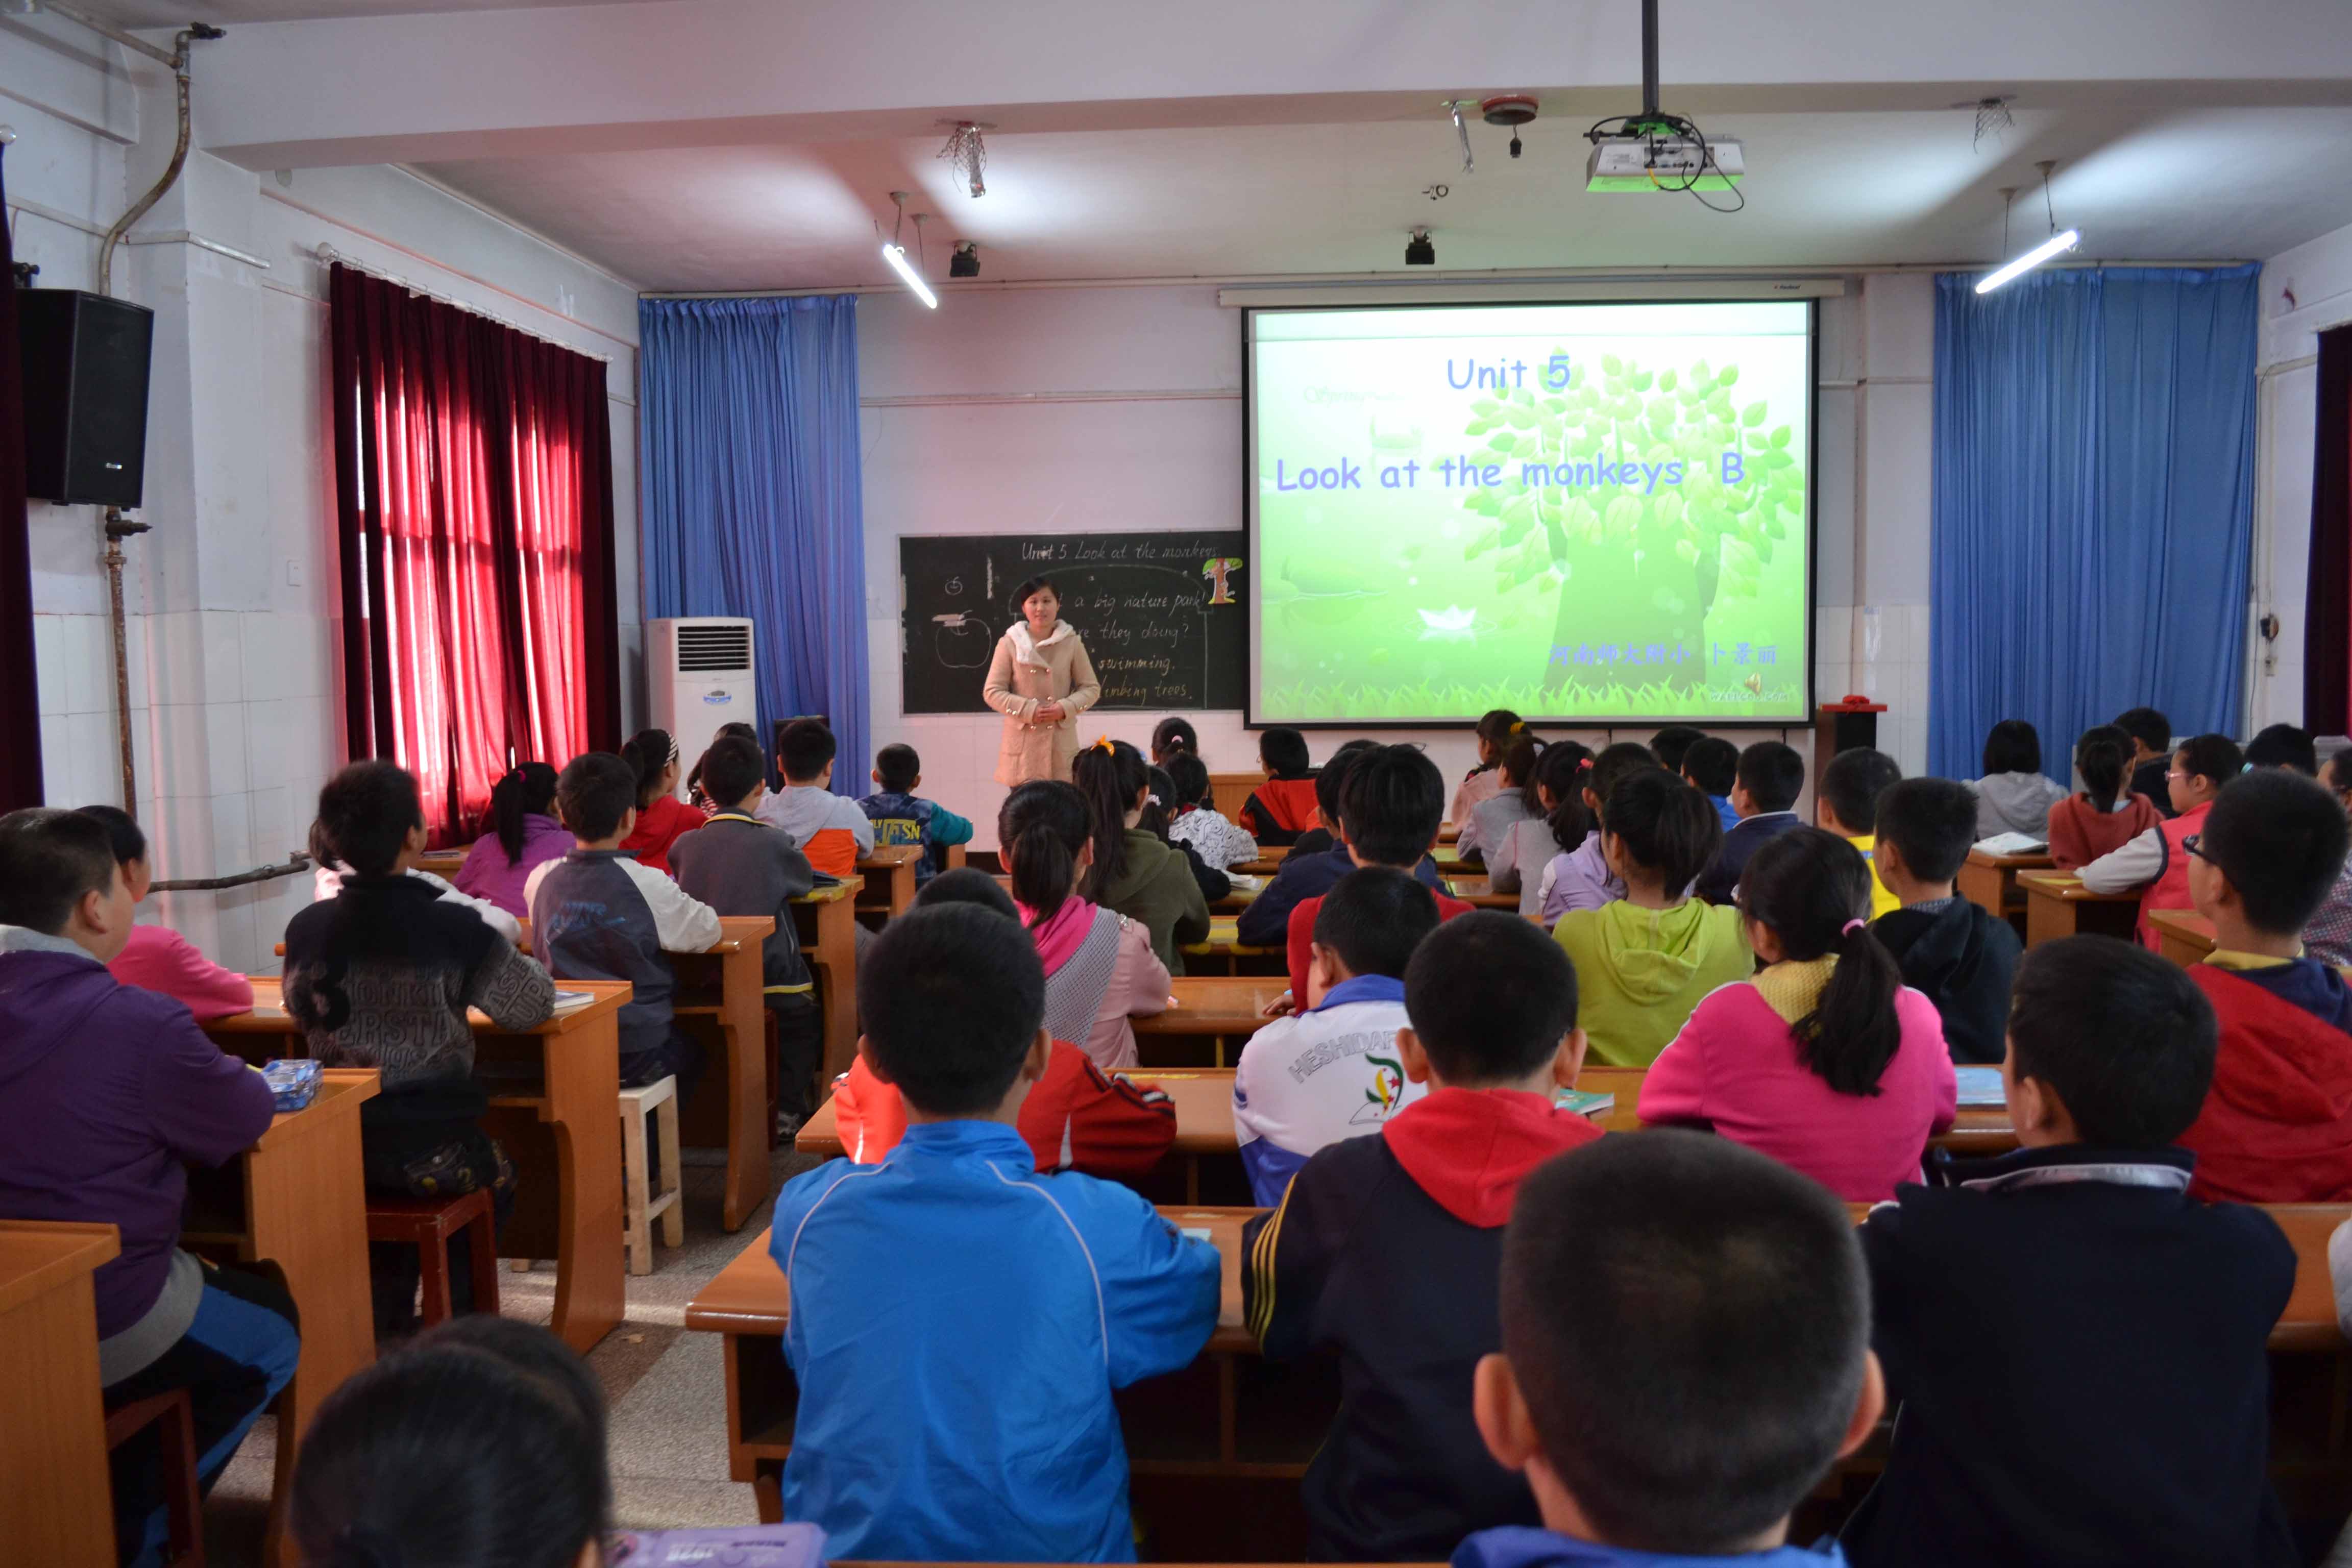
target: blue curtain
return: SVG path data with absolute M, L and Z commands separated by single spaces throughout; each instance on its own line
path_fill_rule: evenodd
M 838 742 L 835 790 L 860 795 L 870 763 L 855 295 L 826 297 L 641 300 L 641 477 L 645 615 L 650 617 L 700 615 L 748 616 L 754 621 L 760 732 L 772 762 L 773 724 L 780 718 L 815 713 L 827 718 Z
M 1929 769 L 1944 776 L 1976 777 L 1986 731 L 2000 719 L 2025 718 L 2042 733 L 2045 773 L 2065 782 L 2079 732 L 2142 703 L 2163 709 L 2179 734 L 2239 731 L 2252 531 L 2258 266 L 2217 269 L 2084 269 L 2034 272 L 1986 297 L 1973 292 L 1978 274 L 1938 275 L 1935 342 Z

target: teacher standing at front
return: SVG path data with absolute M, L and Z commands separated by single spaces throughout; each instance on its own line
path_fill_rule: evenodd
M 1024 582 L 1019 590 L 1023 618 L 1004 633 L 995 648 L 983 691 L 986 702 L 1004 717 L 996 781 L 1011 788 L 1034 780 L 1071 780 L 1076 747 L 1076 720 L 1100 698 L 1100 684 L 1078 632 L 1059 619 L 1059 596 L 1051 580 L 1041 577 Z

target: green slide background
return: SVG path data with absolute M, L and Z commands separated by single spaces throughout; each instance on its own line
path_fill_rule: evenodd
M 1664 717 L 1800 721 L 1807 716 L 1810 307 L 1799 301 L 1257 312 L 1253 326 L 1258 653 L 1255 715 L 1261 721 L 1468 720 L 1495 706 L 1559 721 Z M 1521 462 L 1684 462 L 1682 484 L 1528 488 L 1518 481 Z M 1281 489 L 1277 480 L 1345 463 L 1360 470 L 1362 489 Z M 1446 484 L 1433 466 L 1446 458 L 1502 466 L 1493 488 Z M 1454 388 L 1472 363 L 1526 365 L 1504 390 Z M 1421 465 L 1412 488 L 1382 488 L 1382 470 Z M 1567 355 L 1565 387 L 1543 384 L 1554 354 Z M 1724 453 L 1739 454 L 1739 482 L 1722 483 Z

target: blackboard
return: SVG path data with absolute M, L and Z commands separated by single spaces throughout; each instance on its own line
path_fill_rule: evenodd
M 1174 711 L 1243 708 L 1246 678 L 1245 532 L 1221 531 L 972 536 L 901 536 L 900 546 L 903 713 L 987 712 L 982 691 L 996 642 L 1021 616 L 1014 595 L 1022 581 L 1039 574 L 1052 576 L 1061 592 L 1063 618 L 1080 633 L 1103 686 L 1100 708 Z

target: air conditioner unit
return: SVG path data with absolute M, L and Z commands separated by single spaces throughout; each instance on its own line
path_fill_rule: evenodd
M 743 617 L 660 617 L 646 624 L 646 662 L 651 724 L 674 736 L 681 760 L 678 796 L 685 797 L 685 777 L 723 724 L 739 721 L 756 726 L 756 690 L 752 647 L 753 622 Z

